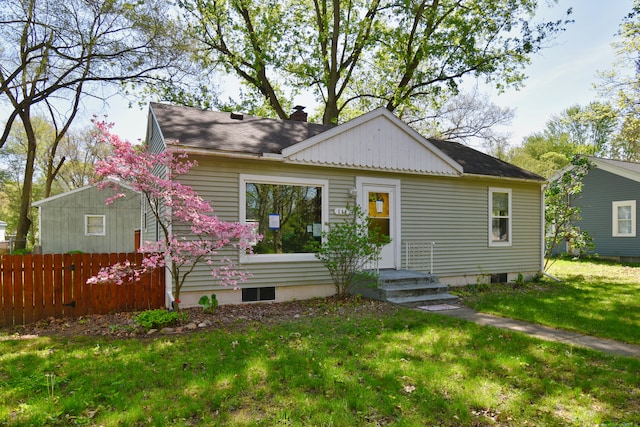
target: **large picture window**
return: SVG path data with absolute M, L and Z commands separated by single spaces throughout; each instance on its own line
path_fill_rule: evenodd
M 612 202 L 612 231 L 613 237 L 636 237 L 636 200 L 630 200 L 628 201 L 622 201 Z
M 491 188 L 489 190 L 489 246 L 510 246 L 512 241 L 512 236 L 511 232 L 512 226 L 511 189 Z
M 256 260 L 263 258 L 271 260 L 278 257 L 283 260 L 315 258 L 309 245 L 315 241 L 320 241 L 327 208 L 326 198 L 327 186 L 326 181 L 305 180 L 301 179 L 273 178 L 246 175 L 241 178 L 243 218 L 246 223 L 254 223 L 258 233 L 264 237 L 253 247 L 253 254 L 249 258 Z

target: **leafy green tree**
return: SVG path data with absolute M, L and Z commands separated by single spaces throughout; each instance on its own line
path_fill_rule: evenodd
M 617 114 L 611 105 L 599 102 L 592 102 L 585 107 L 577 105 L 572 106 L 562 112 L 561 116 L 554 117 L 547 123 L 547 130 L 550 135 L 561 135 L 566 134 L 569 143 L 576 147 L 576 151 L 583 154 L 601 157 L 607 156 L 610 144 L 617 126 Z
M 0 149 L 16 126 L 22 127 L 26 138 L 26 156 L 16 236 L 19 249 L 26 244 L 25 238 L 31 226 L 30 211 L 32 197 L 36 154 L 39 144 L 33 122 L 34 115 L 45 115 L 53 125 L 55 133 L 50 146 L 51 151 L 46 168 L 48 177 L 53 177 L 62 165 L 55 162 L 57 148 L 69 129 L 83 100 L 88 94 L 100 98 L 105 84 L 144 83 L 157 80 L 160 74 L 181 63 L 182 49 L 175 49 L 174 31 L 170 27 L 168 4 L 162 0 L 151 0 L 134 4 L 126 0 L 101 0 L 95 1 L 73 0 L 58 1 L 46 0 L 4 0 L 0 14 L 0 101 L 9 105 L 11 109 L 0 136 Z M 45 194 L 49 194 L 52 178 L 45 181 Z
M 411 0 L 407 1 L 385 0 L 305 0 L 293 2 L 282 0 L 179 0 L 178 4 L 185 13 L 188 37 L 197 43 L 196 57 L 204 69 L 216 70 L 240 80 L 252 105 L 262 107 L 267 104 L 275 116 L 287 120 L 294 94 L 310 91 L 322 105 L 322 123 L 330 124 L 347 119 L 350 115 L 382 106 L 401 115 L 412 113 L 415 117 L 425 105 L 433 111 L 456 92 L 463 77 L 481 77 L 501 88 L 520 85 L 525 77 L 522 71 L 531 57 L 562 29 L 567 21 L 533 23 L 539 2 L 528 0 Z
M 336 287 L 336 294 L 341 297 L 345 297 L 365 269 L 378 261 L 382 247 L 390 242 L 389 237 L 380 233 L 373 225 L 372 221 L 357 204 L 347 209 L 349 213 L 342 221 L 330 224 L 328 231 L 322 233 L 322 243 L 313 245 L 313 249 L 316 256 L 328 270 Z
M 95 176 L 94 165 L 96 161 L 106 159 L 110 152 L 110 147 L 97 139 L 95 129 L 71 130 L 57 143 L 57 149 L 53 150 L 50 145 L 55 143 L 55 127 L 43 117 L 35 116 L 32 120 L 34 134 L 39 142 L 36 151 L 33 163 L 32 192 L 32 200 L 38 200 L 90 184 Z M 5 203 L 0 208 L 0 217 L 8 223 L 8 231 L 14 234 L 18 224 L 28 149 L 28 140 L 22 128 L 15 127 L 10 133 L 5 144 L 0 150 L 0 164 L 4 165 L 2 172 L 5 176 L 1 188 L 2 197 Z M 27 235 L 27 240 L 32 246 L 35 241 L 36 211 L 32 209 L 29 213 L 30 220 L 34 223 Z M 51 164 L 57 164 L 55 168 L 51 168 Z
M 616 61 L 610 71 L 601 73 L 602 83 L 598 86 L 602 94 L 613 99 L 620 120 L 618 133 L 612 143 L 610 153 L 611 157 L 631 161 L 640 161 L 640 0 L 635 0 L 630 13 L 625 17 L 620 26 L 619 35 L 620 39 L 614 44 L 616 56 Z
M 545 238 L 546 247 L 545 252 L 545 270 L 552 262 L 552 255 L 560 243 L 568 242 L 574 250 L 581 252 L 594 246 L 588 232 L 576 226 L 575 222 L 581 220 L 580 208 L 574 204 L 581 193 L 583 187 L 582 180 L 593 166 L 587 157 L 576 156 L 572 159 L 571 166 L 556 179 L 550 182 L 545 192 L 546 207 L 545 212 L 545 220 L 547 231 Z
M 617 117 L 615 111 L 607 104 L 594 102 L 585 107 L 575 105 L 563 111 L 560 115 L 554 116 L 547 122 L 544 130 L 526 137 L 522 145 L 510 149 L 505 159 L 516 165 L 549 178 L 557 171 L 568 165 L 573 157 L 577 155 L 605 156 L 609 151 L 615 133 Z

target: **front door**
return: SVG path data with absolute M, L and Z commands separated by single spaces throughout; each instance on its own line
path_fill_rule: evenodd
M 376 227 L 379 232 L 390 237 L 391 242 L 383 247 L 377 267 L 395 269 L 399 268 L 399 205 L 399 188 L 400 184 L 398 180 L 387 180 L 371 178 L 359 178 L 357 183 L 359 199 L 359 204 L 365 211 L 372 220 L 372 227 Z

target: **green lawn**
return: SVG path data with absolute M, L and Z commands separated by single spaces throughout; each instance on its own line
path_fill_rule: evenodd
M 385 314 L 366 309 L 370 302 L 354 300 L 344 304 L 364 304 L 364 310 L 353 311 L 346 317 L 335 310 L 277 325 L 248 324 L 240 330 L 219 330 L 180 336 L 124 340 L 79 337 L 72 339 L 44 337 L 20 340 L 0 335 L 0 426 L 78 425 L 131 426 L 145 425 L 266 426 L 493 426 L 640 425 L 640 360 L 608 356 L 598 352 L 540 340 L 431 313 L 397 308 Z M 582 300 L 565 299 L 564 310 Z M 573 279 L 586 287 L 587 279 Z M 580 294 L 587 300 L 586 288 Z
M 640 344 L 640 265 L 625 265 L 601 261 L 580 261 L 558 260 L 551 267 L 549 273 L 562 281 L 557 282 L 549 278 L 534 283 L 478 286 L 456 292 L 464 299 L 466 304 L 480 311 L 523 320 L 591 335 L 618 340 L 634 344 Z

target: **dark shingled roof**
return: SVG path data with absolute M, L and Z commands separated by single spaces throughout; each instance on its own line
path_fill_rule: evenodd
M 593 160 L 598 161 L 617 167 L 625 169 L 634 173 L 640 174 L 640 163 L 633 162 L 613 159 L 609 159 L 594 157 L 588 157 Z
M 241 115 L 242 119 L 232 117 L 232 113 L 211 111 L 188 107 L 151 103 L 151 108 L 157 120 L 166 142 L 183 146 L 228 152 L 260 155 L 265 153 L 280 154 L 283 149 L 301 142 L 330 129 L 334 126 L 294 121 L 271 119 L 245 115 Z M 542 177 L 456 142 L 428 139 L 433 145 L 462 166 L 464 173 L 509 178 L 544 181 Z
M 303 141 L 334 127 L 304 122 L 271 119 L 245 115 L 240 115 L 243 119 L 232 118 L 232 113 L 211 111 L 188 107 L 151 103 L 151 107 L 156 117 L 165 140 L 169 144 L 177 144 L 188 147 L 198 148 L 237 153 L 257 154 L 270 153 L 279 154 L 285 148 Z
M 544 177 L 538 175 L 496 158 L 459 143 L 451 141 L 447 141 L 432 139 L 427 140 L 462 166 L 465 174 L 471 174 L 523 179 L 532 180 L 545 181 Z

